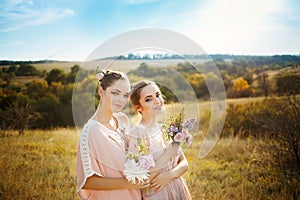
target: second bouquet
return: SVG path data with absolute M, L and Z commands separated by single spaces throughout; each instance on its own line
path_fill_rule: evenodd
M 138 138 L 138 143 L 137 147 L 136 152 L 128 152 L 127 155 L 127 160 L 125 164 L 124 174 L 127 180 L 134 184 L 137 183 L 143 183 L 150 175 L 150 169 L 151 167 L 155 167 L 155 162 L 153 157 L 151 153 L 150 155 L 149 149 L 146 143 L 146 139 L 144 138 Z

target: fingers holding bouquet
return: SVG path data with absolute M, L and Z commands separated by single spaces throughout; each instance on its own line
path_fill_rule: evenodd
M 148 178 L 149 179 L 144 179 L 143 182 L 138 182 L 138 179 L 135 183 L 135 185 L 133 182 L 129 182 L 132 184 L 132 188 L 135 189 L 142 189 L 150 187 L 150 179 Z

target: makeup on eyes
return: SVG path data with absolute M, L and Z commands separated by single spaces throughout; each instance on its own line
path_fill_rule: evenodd
M 154 95 L 148 95 L 144 98 L 145 100 L 145 102 L 147 102 L 151 101 Z M 156 98 L 162 95 L 161 94 L 160 92 L 156 92 L 155 95 Z
M 115 90 L 111 91 L 111 94 L 116 95 L 120 95 L 121 93 L 121 91 L 119 90 Z M 126 93 L 122 96 L 125 98 L 129 98 L 130 94 L 129 96 L 129 93 Z

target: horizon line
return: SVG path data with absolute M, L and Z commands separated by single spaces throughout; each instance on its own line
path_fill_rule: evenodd
M 203 54 L 199 55 L 195 54 L 186 54 L 182 56 L 181 56 L 174 54 L 168 54 L 171 55 L 176 56 L 175 58 L 173 57 L 153 58 L 146 58 L 142 57 L 136 58 L 126 58 L 124 55 L 107 57 L 103 58 L 99 58 L 92 61 L 107 60 L 113 60 L 121 57 L 124 58 L 119 60 L 162 60 L 166 59 L 170 60 L 174 59 L 180 59 L 180 57 L 186 57 L 184 56 L 192 57 L 196 57 L 193 59 L 201 59 L 198 57 L 205 56 L 226 56 L 231 57 L 229 56 L 236 57 L 242 56 L 245 57 L 265 57 L 284 56 L 300 56 L 300 53 L 295 53 L 275 54 L 238 54 L 220 53 L 217 53 L 213 54 Z M 0 59 L 0 62 L 86 62 L 88 61 L 80 60 L 70 60 L 64 59 L 66 60 L 58 59 Z M 147 55 L 153 55 L 158 54 L 160 53 L 155 53 L 153 54 L 145 54 L 142 56 Z

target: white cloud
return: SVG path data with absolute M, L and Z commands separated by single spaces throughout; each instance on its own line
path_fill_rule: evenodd
M 4 1 L 1 3 L 0 26 L 0 32 L 7 32 L 17 30 L 26 27 L 40 25 L 44 24 L 48 24 L 74 14 L 74 11 L 70 9 L 52 8 L 46 8 L 45 6 L 36 4 L 32 1 L 18 0 L 11 1 Z
M 198 12 L 191 13 L 188 22 L 181 26 L 181 28 L 186 35 L 194 39 L 210 53 L 252 53 L 259 52 L 259 53 L 276 51 L 276 48 L 278 47 L 277 51 L 283 51 L 282 40 L 280 45 L 276 46 L 277 41 L 273 41 L 272 45 L 270 45 L 271 41 L 270 38 L 281 38 L 281 40 L 292 35 L 293 33 L 287 31 L 291 29 L 284 23 L 287 17 L 292 18 L 291 7 L 283 0 L 266 0 L 262 1 L 258 0 L 216 0 L 204 5 L 202 4 Z M 285 49 L 289 48 L 287 43 Z

